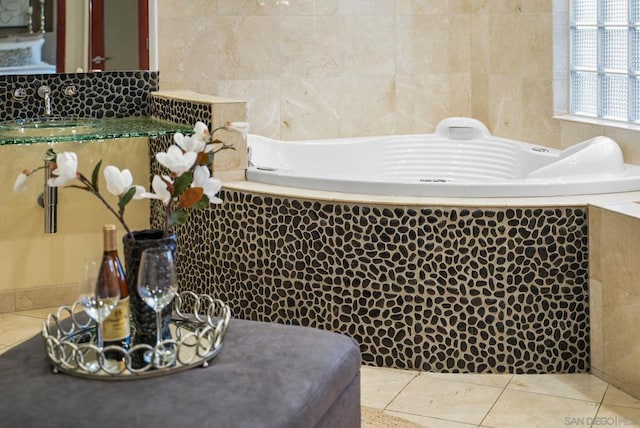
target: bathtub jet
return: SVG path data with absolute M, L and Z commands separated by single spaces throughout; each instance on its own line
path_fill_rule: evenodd
M 283 186 L 342 192 L 399 196 L 440 197 L 515 197 L 564 196 L 635 191 L 640 190 L 640 166 L 625 164 L 622 153 L 617 143 L 608 137 L 598 136 L 563 150 L 559 150 L 492 136 L 485 125 L 475 119 L 465 118 L 448 118 L 440 122 L 433 134 L 292 141 L 282 141 L 250 134 L 248 141 L 251 157 L 246 180 Z

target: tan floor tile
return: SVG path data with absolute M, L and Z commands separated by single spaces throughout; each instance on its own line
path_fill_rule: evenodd
M 640 400 L 624 392 L 619 389 L 612 386 L 609 386 L 603 400 L 603 404 L 610 405 L 640 408 Z
M 1 355 L 6 351 L 9 349 L 10 349 L 10 347 L 2 345 L 0 345 L 0 355 Z
M 451 374 L 443 373 L 424 373 L 423 375 L 443 380 L 470 383 L 501 388 L 506 387 L 509 383 L 513 376 L 512 374 L 482 374 L 460 373 Z
M 8 314 L 0 314 L 0 345 L 10 346 L 20 342 L 40 332 L 42 327 L 43 319 L 17 315 L 10 313 Z
M 482 422 L 481 426 L 497 428 L 529 427 L 544 428 L 554 428 L 568 426 L 567 421 L 578 420 L 572 418 L 593 418 L 598 410 L 599 403 L 572 399 L 534 393 L 505 389 L 504 392 L 495 404 L 487 416 Z
M 384 409 L 393 399 L 419 372 L 414 371 L 410 371 L 363 366 L 361 369 L 361 401 L 362 405 L 379 409 Z
M 405 413 L 385 410 L 384 413 L 410 421 L 420 426 L 431 428 L 474 428 L 477 426 L 474 424 L 469 424 L 458 422 L 421 416 Z
M 391 403 L 386 410 L 403 412 L 412 414 L 473 424 L 479 424 L 504 389 L 481 385 L 440 379 L 426 375 L 420 375 L 413 379 Z
M 596 418 L 593 422 L 593 426 L 602 425 L 625 427 L 640 427 L 640 408 L 618 406 L 603 404 L 598 411 Z
M 607 383 L 596 377 L 588 374 L 545 374 L 541 375 L 514 375 L 506 389 L 528 392 L 546 394 L 560 397 L 599 402 L 601 401 L 606 391 Z
M 422 426 L 407 419 L 396 417 L 383 410 L 365 406 L 361 406 L 361 428 L 421 428 Z

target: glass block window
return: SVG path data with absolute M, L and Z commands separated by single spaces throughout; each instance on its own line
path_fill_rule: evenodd
M 570 110 L 572 114 L 583 116 L 603 118 L 622 121 L 640 123 L 640 0 L 571 0 L 570 51 Z

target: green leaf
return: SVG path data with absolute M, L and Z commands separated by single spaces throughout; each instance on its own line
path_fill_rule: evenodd
M 175 179 L 174 184 L 173 182 L 174 188 L 174 192 L 172 196 L 177 197 L 181 195 L 191 184 L 193 180 L 193 174 L 191 171 L 187 171 Z
M 100 160 L 96 165 L 92 173 L 91 181 L 92 185 L 96 192 L 99 192 L 98 181 L 99 171 L 101 166 L 102 160 Z
M 202 195 L 202 197 L 199 202 L 198 202 L 191 207 L 194 209 L 200 209 L 205 208 L 209 205 L 210 201 L 208 197 L 206 195 Z
M 188 212 L 185 210 L 180 210 L 173 212 L 170 216 L 168 220 L 168 226 L 171 227 L 177 224 L 184 224 L 186 221 L 188 217 Z
M 135 194 L 136 190 L 134 186 L 122 195 L 120 196 L 118 204 L 121 212 L 123 212 L 125 208 L 125 207 L 131 200 Z

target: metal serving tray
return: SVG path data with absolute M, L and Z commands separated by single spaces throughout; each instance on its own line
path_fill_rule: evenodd
M 96 345 L 96 323 L 85 314 L 79 302 L 69 306 L 61 306 L 55 314 L 49 314 L 43 325 L 42 334 L 46 353 L 53 367 L 53 373 L 61 372 L 85 378 L 105 380 L 129 380 L 166 375 L 197 367 L 207 367 L 210 361 L 220 353 L 231 316 L 230 307 L 220 300 L 207 295 L 200 295 L 187 291 L 176 296 L 173 315 L 170 323 L 171 337 L 155 347 L 145 344 L 132 344 L 129 350 L 116 346 L 109 346 L 99 349 Z M 146 351 L 156 349 L 160 345 L 175 349 L 175 359 L 157 366 L 150 362 L 140 364 L 140 355 Z M 105 353 L 117 356 L 118 363 L 106 357 Z

